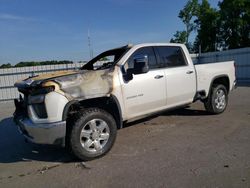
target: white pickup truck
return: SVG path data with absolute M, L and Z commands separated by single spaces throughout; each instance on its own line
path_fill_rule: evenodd
M 19 100 L 15 99 L 16 110 L 14 114 L 14 119 L 23 135 L 29 140 L 35 143 L 42 144 L 59 144 L 63 146 L 68 146 L 76 157 L 85 160 L 90 160 L 104 155 L 111 149 L 116 137 L 117 129 L 122 128 L 123 123 L 144 117 L 151 114 L 178 107 L 182 107 L 199 100 L 203 102 L 206 110 L 212 114 L 217 114 L 221 113 L 226 109 L 228 101 L 228 94 L 234 87 L 236 83 L 234 61 L 194 65 L 185 46 L 181 44 L 150 43 L 150 44 L 129 45 L 104 52 L 99 55 L 90 61 L 78 70 L 57 72 L 43 75 L 30 77 L 21 81 L 16 82 L 15 85 L 22 94 Z M 109 60 L 100 65 L 100 60 L 104 59 Z

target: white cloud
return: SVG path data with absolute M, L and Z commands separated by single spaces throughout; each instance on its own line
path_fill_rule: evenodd
M 34 19 L 28 17 L 24 17 L 16 15 L 10 14 L 0 13 L 0 20 L 4 20 L 11 21 L 11 20 L 14 21 L 34 21 Z

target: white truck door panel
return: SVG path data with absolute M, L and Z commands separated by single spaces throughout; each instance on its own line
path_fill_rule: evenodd
M 180 105 L 192 102 L 195 95 L 196 87 L 196 80 L 195 71 L 194 69 L 189 67 L 190 66 L 186 66 L 182 67 L 165 69 L 166 80 L 167 86 L 167 107 L 171 107 L 173 106 Z
M 162 70 L 152 70 L 147 73 L 143 74 L 134 75 L 134 78 L 128 82 L 122 84 L 122 88 L 125 108 L 127 116 L 127 117 L 131 118 L 139 116 L 148 113 L 152 112 L 165 106 L 166 106 L 166 85 L 164 71 Z

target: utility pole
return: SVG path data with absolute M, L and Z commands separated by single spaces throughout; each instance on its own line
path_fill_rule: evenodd
M 88 29 L 88 45 L 89 49 L 90 59 L 94 58 L 93 57 L 93 51 L 91 43 L 90 32 L 89 27 Z

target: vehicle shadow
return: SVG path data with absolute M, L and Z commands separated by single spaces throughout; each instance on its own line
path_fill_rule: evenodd
M 205 110 L 201 110 L 193 109 L 188 106 L 188 107 L 172 110 L 167 110 L 160 113 L 151 115 L 147 117 L 137 120 L 127 123 L 126 122 L 123 126 L 123 128 L 125 128 L 141 123 L 145 123 L 143 122 L 149 121 L 160 116 L 195 116 L 206 116 L 213 115 Z
M 160 114 L 162 116 L 174 116 L 172 115 L 179 116 L 207 116 L 212 114 L 210 113 L 205 110 L 200 110 L 194 109 L 187 107 L 188 108 L 183 108 L 177 109 L 170 111 L 166 111 Z
M 58 162 L 73 162 L 78 160 L 74 158 L 74 157 L 67 152 L 66 149 L 58 147 L 45 145 L 38 145 L 30 143 L 26 143 L 24 138 L 19 132 L 16 126 L 13 121 L 13 117 L 9 117 L 0 121 L 0 163 L 9 163 L 31 161 L 35 161 Z

